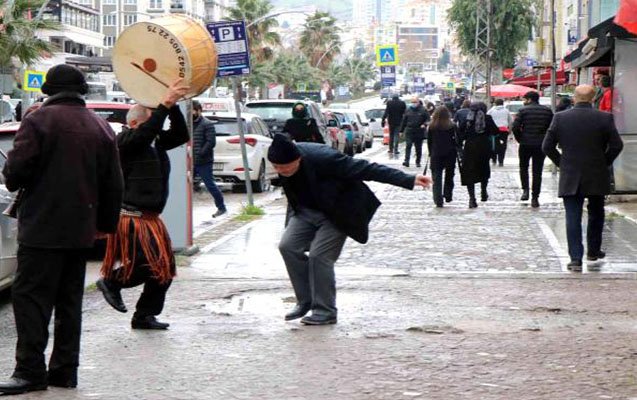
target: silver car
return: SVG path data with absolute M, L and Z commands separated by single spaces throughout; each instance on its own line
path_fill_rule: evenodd
M 0 291 L 4 290 L 12 284 L 17 266 L 17 220 L 0 213 Z M 6 209 L 13 199 L 13 195 L 6 188 L 4 182 L 4 178 L 0 173 L 0 212 Z M 6 154 L 0 150 L 0 170 L 3 168 L 6 161 Z

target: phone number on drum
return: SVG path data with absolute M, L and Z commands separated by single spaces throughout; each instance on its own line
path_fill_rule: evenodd
M 179 77 L 184 79 L 186 70 L 185 65 L 185 57 L 182 55 L 183 51 L 180 44 L 169 32 L 154 25 L 147 25 L 147 31 L 151 33 L 156 33 L 160 37 L 168 41 L 169 45 L 172 47 L 175 52 L 179 66 Z

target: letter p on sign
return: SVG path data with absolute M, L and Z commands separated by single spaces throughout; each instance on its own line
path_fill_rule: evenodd
M 230 27 L 225 27 L 220 29 L 219 30 L 219 37 L 220 35 L 219 41 L 230 41 L 235 40 L 234 30 Z

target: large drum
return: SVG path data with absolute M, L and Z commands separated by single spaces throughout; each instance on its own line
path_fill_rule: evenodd
M 195 97 L 211 86 L 217 71 L 217 54 L 212 37 L 203 26 L 190 17 L 178 15 L 172 15 L 133 24 L 120 34 L 113 50 L 113 68 L 119 82 L 124 91 L 137 102 L 148 107 L 157 107 L 170 84 L 179 78 L 184 78 L 184 84 L 191 87 L 185 98 Z

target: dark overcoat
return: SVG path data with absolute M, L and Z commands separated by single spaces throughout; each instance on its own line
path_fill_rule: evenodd
M 363 181 L 375 181 L 394 185 L 413 190 L 416 176 L 406 174 L 399 170 L 387 167 L 383 165 L 353 158 L 324 145 L 309 143 L 298 143 L 297 146 L 302 158 L 304 178 L 318 207 L 336 227 L 348 236 L 360 243 L 366 243 L 369 235 L 368 226 L 375 212 L 381 203 L 370 189 Z M 289 203 L 293 210 L 297 209 L 298 201 L 291 190 L 288 178 L 282 177 L 280 181 L 288 198 Z
M 490 178 L 490 166 L 489 162 L 492 154 L 491 141 L 490 137 L 498 134 L 499 130 L 497 126 L 490 115 L 485 115 L 485 131 L 479 134 L 467 131 L 467 125 L 466 120 L 460 127 L 457 137 L 459 142 L 460 152 L 460 157 L 459 161 L 461 178 L 461 184 L 466 186 L 481 182 L 487 182 Z
M 96 231 L 108 233 L 115 231 L 119 217 L 123 188 L 123 182 L 115 134 L 107 122 L 85 107 L 85 103 L 80 97 L 60 94 L 48 99 L 40 109 L 31 113 L 22 121 L 3 170 L 7 190 L 14 191 L 24 187 L 24 195 L 18 210 L 18 240 L 21 245 L 40 248 L 74 249 L 93 247 Z
M 584 196 L 605 195 L 610 193 L 610 180 L 609 167 L 622 150 L 623 144 L 615 126 L 613 115 L 593 109 L 591 103 L 578 103 L 572 109 L 556 113 L 544 139 L 542 148 L 544 152 L 560 169 L 558 196 L 562 197 L 579 194 Z M 561 152 L 556 149 L 559 144 Z

